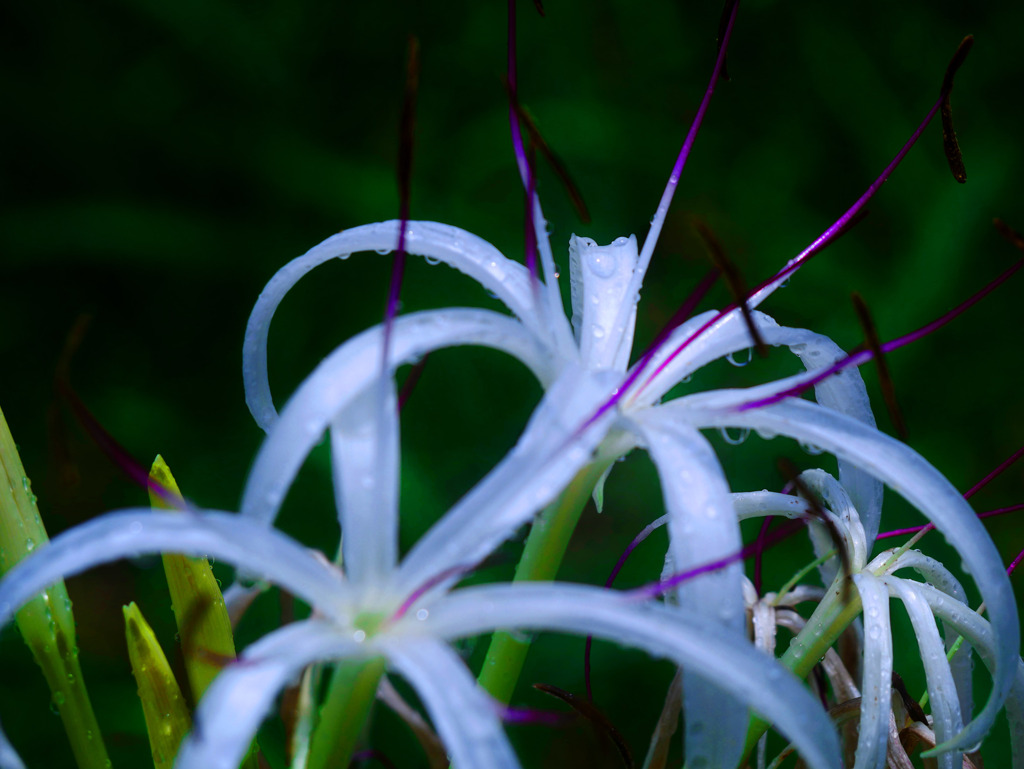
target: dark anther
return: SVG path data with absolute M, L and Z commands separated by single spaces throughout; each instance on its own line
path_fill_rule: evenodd
M 992 220 L 994 225 L 1000 233 L 1008 242 L 1019 250 L 1024 252 L 1024 236 L 1008 226 L 1000 218 L 996 218 Z
M 726 33 L 733 10 L 739 0 L 727 0 L 720 17 L 717 37 L 718 45 L 718 51 L 720 52 Z M 723 59 L 722 66 L 720 72 L 720 78 L 725 81 L 730 81 L 730 77 L 727 70 L 727 59 Z
M 704 241 L 713 262 L 725 279 L 730 292 L 735 302 L 740 308 L 752 339 L 754 347 L 762 358 L 767 357 L 768 351 L 753 319 L 752 313 L 747 303 L 747 296 L 745 284 L 738 269 L 727 257 L 723 248 L 708 226 L 702 220 L 695 220 L 695 226 Z
M 973 44 L 973 36 L 968 35 L 962 40 L 948 66 L 943 81 L 941 92 L 942 98 L 941 115 L 944 149 L 950 169 L 957 182 L 962 183 L 966 182 L 966 172 L 962 156 L 952 122 L 950 99 L 956 72 L 964 62 Z
M 894 384 L 891 377 L 875 324 L 863 299 L 857 292 L 852 292 L 851 298 L 865 337 L 866 346 L 873 354 L 879 381 L 885 403 L 895 429 L 901 440 L 907 441 L 908 437 L 906 426 L 897 402 Z
M 925 724 L 929 722 L 920 704 L 910 696 L 904 682 L 899 674 L 893 671 L 891 678 L 892 689 L 895 689 L 900 696 L 909 715 L 913 720 Z
M 577 214 L 583 223 L 591 223 L 591 217 L 579 189 L 572 179 L 565 164 L 553 151 L 541 135 L 534 121 L 526 109 L 520 104 L 516 94 L 507 81 L 506 86 L 511 105 L 522 124 L 526 129 L 531 144 L 539 150 L 558 177 L 564 187 Z
M 784 457 L 778 457 L 777 464 L 780 472 L 787 481 L 792 484 L 808 504 L 813 518 L 825 526 L 839 557 L 843 575 L 841 600 L 845 603 L 849 600 L 849 588 L 852 572 L 849 554 L 840 532 L 834 521 L 829 517 L 821 506 L 817 498 L 806 485 L 799 476 L 799 470 L 791 461 Z
M 533 688 L 562 700 L 578 713 L 589 721 L 599 733 L 610 738 L 615 745 L 625 766 L 629 769 L 633 769 L 635 765 L 628 744 L 622 735 L 599 709 L 586 700 L 556 686 L 540 683 L 534 683 Z

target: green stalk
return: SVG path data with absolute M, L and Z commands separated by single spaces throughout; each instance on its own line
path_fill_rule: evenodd
M 804 627 L 796 636 L 779 661 L 800 678 L 806 678 L 851 622 L 861 613 L 862 605 L 859 594 L 852 589 L 845 603 L 841 584 L 838 578 L 807 621 Z M 753 716 L 748 732 L 743 755 L 744 762 L 755 747 L 758 740 L 768 729 L 770 723 Z
M 24 605 L 15 616 L 20 631 L 34 658 L 42 670 L 61 718 L 79 769 L 109 769 L 110 763 L 83 679 L 79 663 L 74 617 L 64 582 L 60 581 Z M 49 539 L 38 512 L 36 500 L 2 411 L 0 411 L 0 576 Z
M 358 740 L 369 717 L 379 683 L 385 671 L 385 658 L 373 658 L 369 660 L 343 661 L 336 665 L 326 700 L 320 712 L 319 722 L 313 734 L 309 749 L 308 769 L 327 769 L 331 767 L 348 767 Z
M 541 512 L 533 524 L 526 540 L 524 550 L 515 572 L 514 581 L 550 581 L 555 579 L 582 511 L 598 480 L 613 460 L 591 463 L 582 469 L 557 499 Z M 529 643 L 504 631 L 498 631 L 493 634 L 484 664 L 478 679 L 481 686 L 500 702 L 507 704 L 512 697 L 529 649 Z

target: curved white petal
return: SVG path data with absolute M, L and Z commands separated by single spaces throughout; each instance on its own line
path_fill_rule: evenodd
M 763 490 L 754 492 L 738 492 L 732 494 L 733 506 L 739 520 L 770 516 L 781 516 L 791 519 L 800 518 L 808 515 L 813 512 L 806 500 L 796 496 Z
M 656 656 L 667 657 L 679 665 L 699 672 L 770 720 L 788 738 L 795 743 L 810 767 L 838 769 L 841 763 L 838 740 L 832 724 L 818 702 L 796 677 L 748 642 L 703 621 L 681 616 L 678 610 L 651 602 L 641 603 L 630 599 L 627 595 L 600 588 L 560 583 L 492 585 L 461 589 L 432 604 L 422 619 L 409 616 L 402 620 L 411 635 L 416 632 L 452 638 L 474 635 L 500 628 L 545 630 L 595 636 L 644 650 Z
M 822 469 L 810 469 L 800 474 L 800 479 L 810 490 L 819 496 L 825 509 L 833 514 L 850 560 L 851 571 L 859 571 L 867 562 L 867 542 L 860 518 L 850 496 L 840 482 Z M 824 573 L 826 586 L 830 584 L 835 578 L 840 564 L 839 559 L 834 559 L 824 566 L 830 567 Z M 820 544 L 824 553 L 833 546 L 830 536 Z
M 858 743 L 856 748 L 854 769 L 884 769 L 886 760 L 891 707 L 893 654 L 889 610 L 889 591 L 880 580 L 867 573 L 857 573 L 852 576 L 862 601 L 864 621 L 863 674 L 861 685 L 862 693 Z
M 338 571 L 291 538 L 266 526 L 234 514 L 214 511 L 194 512 L 156 512 L 146 508 L 132 508 L 101 516 L 60 534 L 10 570 L 0 582 L 0 627 L 7 623 L 21 604 L 56 581 L 104 563 L 144 554 L 168 552 L 197 556 L 210 556 L 229 563 L 258 578 L 274 582 L 332 617 L 343 620 L 348 616 L 349 587 Z
M 888 572 L 892 574 L 903 568 L 911 568 L 918 572 L 929 584 L 962 603 L 967 604 L 966 593 L 958 580 L 945 566 L 935 559 L 925 555 L 919 551 L 912 550 L 902 553 Z M 969 714 L 973 711 L 971 648 L 969 642 L 963 642 L 950 661 L 950 665 L 959 698 L 961 713 Z M 945 622 L 945 643 L 947 652 L 958 639 L 958 631 Z
M 892 577 L 882 577 L 881 581 L 886 585 L 891 594 L 902 601 L 909 615 L 915 632 L 926 677 L 933 727 L 937 743 L 945 743 L 962 730 L 962 717 L 959 705 L 959 699 L 941 638 L 927 602 L 916 590 L 915 583 Z M 962 759 L 956 752 L 948 751 L 937 756 L 939 769 L 954 769 L 962 764 Z
M 341 636 L 337 626 L 323 620 L 311 620 L 285 626 L 248 647 L 238 662 L 229 665 L 221 671 L 199 704 L 193 729 L 182 745 L 175 763 L 175 769 L 237 769 L 262 721 L 270 710 L 279 692 L 312 663 L 357 655 L 365 651 L 364 645 Z
M 335 258 L 346 258 L 356 251 L 392 251 L 397 245 L 400 223 L 396 220 L 355 227 L 335 234 L 284 266 L 272 277 L 259 296 L 248 321 L 243 346 L 243 375 L 247 403 L 256 422 L 266 431 L 274 420 L 275 414 L 267 372 L 267 338 L 272 317 L 283 297 L 303 276 L 318 265 Z M 449 225 L 424 221 L 407 221 L 404 246 L 408 253 L 442 261 L 466 274 L 500 299 L 542 340 L 550 338 L 550 331 L 545 329 L 542 315 L 535 311 L 529 275 L 524 266 L 506 258 L 495 247 L 473 234 Z
M 633 415 L 629 421 L 640 434 L 657 468 L 669 517 L 670 548 L 674 567 L 680 571 L 738 552 L 743 544 L 729 489 L 714 451 L 699 431 L 685 424 L 675 424 L 656 407 Z M 683 690 L 686 713 L 684 741 L 687 765 L 695 766 L 734 767 L 739 763 L 747 725 L 737 714 L 743 712 L 743 705 L 711 681 L 689 668 L 683 668 Z M 718 624 L 740 638 L 746 638 L 746 613 L 742 590 L 743 568 L 738 562 L 683 583 L 676 589 L 680 609 Z
M 909 447 L 849 417 L 801 399 L 789 399 L 767 407 L 737 412 L 735 407 L 750 400 L 750 391 L 735 390 L 693 395 L 664 406 L 688 415 L 691 423 L 699 427 L 746 427 L 784 434 L 821 447 L 856 464 L 887 484 L 925 514 L 962 556 L 965 567 L 973 577 L 988 608 L 997 640 L 998 658 L 992 693 L 982 711 L 950 743 L 964 750 L 978 742 L 989 729 L 1013 682 L 1020 643 L 1017 609 L 1012 590 L 998 553 L 981 522 L 957 490 L 936 470 Z
M 73 575 L 100 564 L 148 553 L 175 552 L 196 556 L 212 556 L 276 583 L 333 617 L 343 621 L 347 614 L 348 587 L 338 572 L 285 535 L 234 514 L 215 512 L 154 512 L 147 508 L 135 508 L 107 514 L 58 535 L 10 570 L 0 582 L 0 628 L 7 624 L 21 605 L 59 579 Z M 0 766 L 4 769 L 22 769 L 22 765 L 0 729 Z
M 410 593 L 454 567 L 471 568 L 557 496 L 589 461 L 616 414 L 610 410 L 585 428 L 580 429 L 608 398 L 619 378 L 611 371 L 602 376 L 567 365 L 535 411 L 520 440 L 508 455 L 419 540 L 400 565 L 396 591 Z M 448 578 L 437 586 L 452 582 Z
M 980 657 L 990 670 L 994 670 L 997 650 L 991 624 L 969 607 L 931 586 L 922 584 L 916 590 L 926 600 L 934 615 L 946 623 L 955 627 L 978 652 Z M 1005 703 L 1007 720 L 1010 726 L 1012 769 L 1024 769 L 1024 663 L 1018 658 L 1015 673 L 1014 682 Z M 935 750 L 948 749 L 951 745 L 939 745 Z
M 618 238 L 606 246 L 599 246 L 591 239 L 573 235 L 570 239 L 569 249 L 573 316 L 572 321 L 583 364 L 591 370 L 613 369 L 623 373 L 626 369 L 631 351 L 636 315 L 636 301 L 626 296 L 638 259 L 636 236 Z M 628 312 L 620 312 L 621 307 L 629 308 Z
M 668 364 L 638 396 L 637 402 L 650 404 L 659 399 L 681 380 L 711 362 L 752 346 L 750 332 L 741 314 L 734 310 L 713 323 Z M 769 315 L 754 311 L 751 315 L 765 343 L 774 346 L 786 346 L 799 358 L 809 372 L 826 367 L 845 357 L 845 353 L 828 337 L 804 329 L 779 326 Z M 851 367 L 817 384 L 813 390 L 818 403 L 875 427 L 875 422 L 864 382 L 858 369 Z M 844 460 L 839 460 L 839 480 L 850 496 L 864 526 L 868 542 L 873 542 L 877 532 L 882 500 L 882 486 L 875 479 Z M 695 317 L 676 329 L 647 366 L 648 371 L 656 370 L 661 361 L 667 360 L 677 347 L 716 316 L 712 311 Z M 766 393 L 785 389 L 806 378 L 806 373 L 763 386 Z
M 387 654 L 391 666 L 411 683 L 430 715 L 434 725 L 452 759 L 452 765 L 459 768 L 518 769 L 519 763 L 503 730 L 496 703 L 478 685 L 458 655 L 444 643 L 427 637 L 402 640 L 382 639 L 380 646 Z
M 331 353 L 297 389 L 261 447 L 247 481 L 242 503 L 242 514 L 272 523 L 294 476 L 334 418 L 377 381 L 381 370 L 382 327 L 378 326 L 351 339 Z M 450 309 L 412 314 L 397 318 L 393 327 L 388 365 L 392 369 L 435 349 L 456 345 L 475 344 L 505 351 L 521 360 L 545 383 L 554 377 L 553 361 L 546 351 L 517 320 L 488 311 L 468 309 Z
M 399 427 L 397 399 L 393 381 L 389 378 L 367 389 L 348 407 L 339 412 L 332 421 L 330 430 L 334 486 L 342 537 L 343 569 L 350 582 L 366 587 L 385 580 L 397 564 L 399 465 Z

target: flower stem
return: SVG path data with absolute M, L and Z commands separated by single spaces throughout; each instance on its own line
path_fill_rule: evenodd
M 847 627 L 862 612 L 862 602 L 856 590 L 851 590 L 849 595 L 844 596 L 841 585 L 844 578 L 841 574 L 833 583 L 825 597 L 818 605 L 802 629 L 791 642 L 789 647 L 780 659 L 781 664 L 801 678 L 806 678 Z M 756 746 L 758 740 L 768 729 L 770 723 L 753 716 L 747 735 L 743 756 L 744 761 Z
M 583 509 L 598 480 L 613 460 L 593 462 L 582 469 L 558 498 L 542 511 L 533 524 L 526 540 L 524 550 L 515 572 L 514 581 L 549 581 L 555 578 Z M 505 631 L 498 631 L 493 634 L 484 664 L 478 679 L 481 686 L 500 702 L 508 704 L 516 687 L 530 644 Z
M 369 660 L 342 661 L 337 664 L 330 683 L 328 694 L 320 713 L 319 723 L 312 736 L 307 769 L 326 769 L 330 767 L 348 767 L 359 737 L 368 719 L 385 666 L 384 658 L 374 658 Z

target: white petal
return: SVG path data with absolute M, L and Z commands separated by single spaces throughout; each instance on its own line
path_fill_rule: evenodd
M 275 414 L 267 373 L 267 338 L 272 317 L 283 297 L 303 276 L 315 267 L 333 258 L 344 258 L 358 251 L 391 251 L 397 246 L 400 221 L 389 221 L 348 229 L 330 237 L 280 269 L 263 289 L 249 318 L 243 346 L 243 373 L 247 403 L 257 423 L 266 431 L 274 420 Z M 410 221 L 406 223 L 405 247 L 408 253 L 443 261 L 471 277 L 506 304 L 528 326 L 542 333 L 539 338 L 546 339 L 549 333 L 536 313 L 528 273 L 522 265 L 508 259 L 489 243 L 474 235 L 458 228 L 434 222 Z
M 922 662 L 926 675 L 933 726 L 937 743 L 945 743 L 962 730 L 962 718 L 959 706 L 959 700 L 943 644 L 928 604 L 916 591 L 915 583 L 893 577 L 882 577 L 881 581 L 887 586 L 891 594 L 902 601 L 909 615 L 916 635 Z M 937 756 L 939 769 L 954 769 L 962 764 L 962 758 L 950 750 Z
M 221 671 L 199 704 L 192 732 L 183 743 L 175 763 L 175 769 L 237 769 L 262 721 L 270 710 L 279 692 L 301 673 L 303 669 L 314 662 L 338 659 L 360 653 L 362 645 L 349 638 L 341 637 L 337 626 L 324 621 L 312 620 L 289 625 L 265 637 L 247 649 L 238 663 L 230 664 Z
M 752 346 L 750 332 L 741 314 L 734 310 L 715 321 L 667 365 L 637 399 L 638 403 L 653 403 L 682 379 L 711 362 Z M 752 317 L 765 343 L 774 346 L 786 346 L 799 358 L 809 372 L 829 366 L 846 355 L 830 338 L 804 329 L 781 327 L 769 316 L 759 312 L 751 312 Z M 858 369 L 852 367 L 817 384 L 814 389 L 817 402 L 873 426 L 875 422 L 865 385 Z M 882 486 L 868 474 L 840 459 L 839 474 L 840 480 L 858 511 L 869 542 L 873 542 L 876 535 L 881 508 Z M 713 311 L 691 319 L 674 332 L 647 366 L 647 371 L 654 371 L 662 360 L 668 359 L 681 344 L 717 316 Z M 767 393 L 784 389 L 807 377 L 803 374 L 761 387 Z
M 430 638 L 412 638 L 405 641 L 382 639 L 381 648 L 387 653 L 391 666 L 411 683 L 427 710 L 436 729 L 452 759 L 452 765 L 460 769 L 518 769 L 519 764 L 504 732 L 498 714 L 497 703 L 480 688 L 458 655 L 444 643 Z
M 675 568 L 681 571 L 738 552 L 743 544 L 729 489 L 714 451 L 699 431 L 684 424 L 674 424 L 656 407 L 636 414 L 631 423 L 640 434 L 657 468 L 669 517 L 670 547 Z M 689 668 L 684 668 L 683 692 L 686 711 L 686 762 L 692 766 L 734 767 L 739 763 L 747 724 L 738 716 L 744 706 L 733 697 L 724 694 L 716 684 Z M 706 618 L 742 638 L 746 638 L 746 616 L 742 590 L 743 565 L 738 562 L 683 583 L 677 590 L 679 605 L 683 612 Z
M 393 381 L 389 378 L 380 386 L 370 387 L 348 407 L 336 415 L 331 424 L 332 463 L 335 493 L 341 527 L 344 571 L 350 582 L 364 587 L 381 582 L 391 573 L 397 561 L 399 456 L 399 425 L 397 400 Z
M 771 406 L 739 412 L 734 407 L 750 400 L 750 391 L 719 391 L 686 397 L 664 407 L 687 413 L 694 426 L 705 427 L 731 426 L 774 431 L 821 447 L 858 465 L 897 491 L 929 518 L 961 555 L 965 570 L 972 575 L 987 606 L 997 638 L 998 660 L 991 694 L 982 712 L 950 743 L 965 751 L 979 741 L 989 729 L 1013 682 L 1020 643 L 1017 609 L 1013 593 L 999 554 L 981 522 L 957 490 L 936 470 L 909 447 L 855 420 L 801 399 L 789 399 Z
M 0 583 L 0 627 L 7 623 L 24 602 L 56 581 L 104 563 L 144 554 L 168 552 L 197 556 L 209 556 L 229 563 L 261 579 L 274 582 L 328 615 L 342 620 L 347 617 L 350 591 L 339 572 L 286 535 L 235 514 L 219 512 L 155 512 L 147 508 L 134 508 L 107 514 L 66 531 L 42 546 L 8 572 Z
M 854 769 L 884 769 L 886 760 L 892 692 L 892 674 L 893 658 L 888 591 L 882 582 L 869 573 L 857 573 L 852 576 L 863 603 L 864 627 L 864 640 L 861 712 L 858 743 L 856 748 Z
M 929 584 L 960 602 L 966 604 L 967 600 L 965 591 L 955 576 L 938 561 L 915 550 L 902 553 L 889 572 L 893 573 L 904 568 L 911 568 L 918 572 Z M 964 641 L 951 660 L 950 664 L 959 698 L 961 713 L 969 714 L 973 711 L 971 648 L 969 642 Z M 960 632 L 945 622 L 945 643 L 947 652 L 957 640 Z
M 859 516 L 847 491 L 834 477 L 821 469 L 811 469 L 800 474 L 801 481 L 819 497 L 825 509 L 833 515 L 836 527 L 843 539 L 843 543 L 849 557 L 851 571 L 858 571 L 863 568 L 867 560 L 867 544 L 864 530 Z M 825 584 L 829 585 L 835 577 L 841 560 L 837 558 L 829 562 L 830 567 Z M 825 537 L 819 545 L 820 555 L 833 547 L 832 538 L 822 531 Z M 820 531 L 824 527 L 817 527 Z
M 26 601 L 60 579 L 76 574 L 99 564 L 147 553 L 174 552 L 197 556 L 211 556 L 275 582 L 329 615 L 343 620 L 347 613 L 348 588 L 338 572 L 311 555 L 306 549 L 281 533 L 233 514 L 214 512 L 153 512 L 148 508 L 136 508 L 108 514 L 62 533 L 42 546 L 8 572 L 0 582 L 0 629 L 10 621 L 15 611 Z M 22 765 L 0 730 L 0 766 L 4 769 L 22 769 Z
M 25 765 L 8 741 L 4 733 L 0 730 L 0 769 L 25 769 Z
M 573 235 L 570 239 L 571 294 L 573 311 L 572 323 L 580 349 L 583 364 L 591 370 L 612 369 L 622 372 L 626 370 L 631 352 L 636 314 L 636 300 L 626 295 L 638 258 L 636 236 L 618 238 L 606 246 L 598 246 L 594 240 Z M 628 312 L 619 312 L 624 305 Z
M 590 586 L 551 583 L 543 584 L 493 585 L 461 589 L 430 606 L 428 616 L 422 620 L 405 618 L 406 625 L 420 624 L 422 631 L 453 638 L 489 632 L 497 628 L 545 630 L 595 636 L 644 650 L 699 672 L 767 718 L 798 747 L 808 765 L 816 769 L 841 766 L 839 746 L 835 730 L 820 705 L 798 679 L 746 641 L 705 622 L 681 616 L 677 610 L 659 604 L 634 602 L 624 594 Z
M 381 369 L 382 328 L 378 326 L 351 339 L 328 356 L 300 386 L 262 445 L 247 482 L 242 504 L 242 513 L 272 523 L 295 475 L 332 420 L 378 380 Z M 393 368 L 435 349 L 455 345 L 476 344 L 502 350 L 520 359 L 545 383 L 553 376 L 551 358 L 522 325 L 513 319 L 489 311 L 465 309 L 451 309 L 412 314 L 396 318 L 391 338 L 389 367 Z
M 934 615 L 957 629 L 978 652 L 980 657 L 991 671 L 994 666 L 997 652 L 990 623 L 969 607 L 929 585 L 919 585 L 918 592 L 928 603 Z M 1011 749 L 1013 769 L 1024 769 L 1024 663 L 1018 657 L 1013 686 L 1005 702 L 1007 719 L 1010 726 Z M 947 749 L 951 745 L 939 745 L 936 749 Z
M 791 519 L 801 518 L 808 515 L 813 511 L 805 500 L 796 496 L 763 490 L 755 492 L 740 492 L 732 494 L 733 506 L 739 520 L 746 520 L 752 518 L 771 516 L 781 516 Z
M 619 377 L 612 372 L 596 375 L 567 365 L 559 378 L 549 389 L 517 444 L 502 461 L 419 540 L 400 565 L 398 591 L 410 594 L 451 568 L 472 568 L 560 493 L 586 464 L 616 415 L 611 410 L 583 430 L 579 429 L 607 400 Z M 454 575 L 438 584 L 439 588 L 459 575 Z

